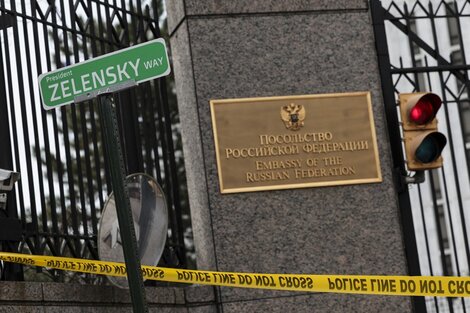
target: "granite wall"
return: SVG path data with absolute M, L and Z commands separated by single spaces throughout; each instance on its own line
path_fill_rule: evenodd
M 371 17 L 367 2 L 363 0 L 231 0 L 172 0 L 167 2 L 172 54 L 181 122 L 194 234 L 199 268 L 223 271 L 336 274 L 406 274 L 407 270 L 396 195 L 392 179 L 390 148 L 387 134 Z M 219 190 L 215 151 L 209 101 L 215 99 L 349 92 L 371 90 L 383 182 L 372 184 L 270 191 L 221 195 Z M 221 288 L 216 296 L 222 312 L 411 312 L 411 302 L 407 297 L 354 296 L 331 294 L 306 294 Z
M 0 281 L 0 313 L 127 313 L 133 311 L 128 290 L 121 289 L 111 286 L 100 286 L 60 283 L 18 282 L 12 282 Z M 213 288 L 209 286 L 182 286 L 180 287 L 146 287 L 146 296 L 150 313 L 209 313 L 214 312 L 215 297 Z

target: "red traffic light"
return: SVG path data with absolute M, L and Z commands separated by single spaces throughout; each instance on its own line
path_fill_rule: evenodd
M 399 101 L 400 111 L 403 129 L 403 138 L 405 146 L 405 152 L 408 170 L 415 171 L 437 168 L 442 166 L 443 162 L 441 154 L 447 142 L 447 140 L 444 134 L 437 132 L 437 120 L 436 115 L 442 104 L 440 97 L 432 93 L 402 93 L 399 97 Z
M 441 106 L 442 101 L 439 96 L 431 93 L 429 93 L 422 95 L 418 95 L 409 99 L 409 106 L 408 104 L 409 112 L 409 121 L 418 125 L 424 125 L 432 121 L 435 117 L 437 112 Z

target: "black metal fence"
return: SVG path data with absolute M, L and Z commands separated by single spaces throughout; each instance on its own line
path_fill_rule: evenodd
M 37 78 L 42 73 L 149 40 L 161 37 L 159 19 L 163 5 L 156 1 L 44 0 L 28 1 L 0 0 L 0 168 L 13 169 L 21 173 L 21 180 L 8 195 L 7 208 L 0 215 L 0 223 L 12 225 L 12 218 L 19 218 L 20 238 L 0 238 L 2 250 L 36 254 L 46 254 L 96 259 L 98 223 L 107 195 L 111 192 L 110 179 L 105 170 L 106 161 L 103 157 L 103 140 L 96 100 L 45 112 L 41 107 Z M 167 243 L 161 265 L 187 267 L 187 251 L 184 240 L 190 233 L 189 217 L 180 139 L 177 132 L 178 120 L 175 99 L 171 92 L 172 80 L 164 78 L 142 84 L 134 89 L 119 93 L 117 107 L 127 173 L 145 172 L 156 178 L 165 191 L 169 210 L 169 229 Z M 23 279 L 23 270 L 17 266 L 9 266 L 1 271 L 3 279 Z M 53 271 L 45 273 L 53 280 L 67 280 L 63 273 Z M 36 270 L 25 269 L 24 276 L 36 276 Z M 97 279 L 86 275 L 77 275 L 81 279 Z
M 442 168 L 426 172 L 426 182 L 416 185 L 405 186 L 399 196 L 405 232 L 411 274 L 420 275 L 468 276 L 470 272 L 470 248 L 469 244 L 470 218 L 470 102 L 469 98 L 470 86 L 469 78 L 470 40 L 468 33 L 470 26 L 470 1 L 465 0 L 449 1 L 426 1 L 372 0 L 372 4 L 388 124 L 392 143 L 395 168 L 398 177 L 407 174 L 404 165 L 396 102 L 399 92 L 431 91 L 440 95 L 443 100 L 443 106 L 438 115 L 438 130 L 445 134 L 449 142 L 443 153 L 444 164 Z M 428 298 L 415 300 L 416 312 L 470 312 L 470 301 L 463 298 Z M 380 35 L 381 29 L 386 30 L 387 42 L 384 33 Z

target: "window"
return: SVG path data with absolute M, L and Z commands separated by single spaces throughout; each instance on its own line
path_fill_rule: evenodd
M 463 55 L 461 50 L 456 50 L 450 54 L 450 60 L 452 65 L 463 65 Z M 457 89 L 459 91 L 460 91 L 463 85 L 463 81 L 456 77 Z
M 409 28 L 412 33 L 416 34 L 418 33 L 417 30 L 416 19 L 413 17 L 412 16 L 409 20 Z M 412 52 L 415 56 L 419 54 L 420 53 L 419 46 L 413 41 L 411 41 L 411 46 L 410 48 Z
M 450 56 L 451 62 L 451 64 L 456 65 L 462 65 L 463 63 L 463 56 L 461 50 L 457 50 L 453 52 L 452 52 Z
M 446 6 L 447 24 L 449 33 L 450 45 L 459 45 L 459 37 L 460 39 L 459 31 L 459 27 L 457 18 L 452 16 L 453 13 Z M 449 8 L 455 8 L 455 2 L 453 1 L 448 3 Z
M 423 92 L 427 90 L 427 81 L 426 76 L 424 72 L 418 72 L 417 75 L 417 81 L 418 79 L 416 86 L 419 89 L 417 90 Z M 416 60 L 416 67 L 423 67 L 423 63 L 422 60 Z
M 462 101 L 458 103 L 461 117 L 463 133 L 463 137 L 465 142 L 466 149 L 468 155 L 470 152 L 470 101 L 466 100 L 467 101 Z
M 430 173 L 432 176 L 433 181 L 434 185 L 434 191 L 436 198 L 437 202 L 438 201 L 442 199 L 442 194 L 440 186 L 440 181 L 438 173 L 438 169 L 434 169 L 436 170 L 431 170 Z
M 449 249 L 450 245 L 449 244 L 449 238 L 448 233 L 445 216 L 444 209 L 443 205 L 439 204 L 438 206 L 437 204 L 437 209 L 439 221 L 438 222 L 440 226 L 441 232 L 440 236 L 442 241 L 444 250 Z

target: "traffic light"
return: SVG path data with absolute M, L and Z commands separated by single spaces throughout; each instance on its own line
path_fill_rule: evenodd
M 438 168 L 442 166 L 442 160 L 441 153 L 447 142 L 446 136 L 441 133 L 437 132 L 437 122 L 436 115 L 442 103 L 440 97 L 432 93 L 404 93 L 399 95 L 399 102 L 403 131 L 403 136 L 408 170 L 413 171 L 419 171 L 429 169 Z

